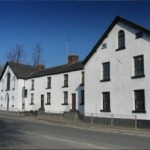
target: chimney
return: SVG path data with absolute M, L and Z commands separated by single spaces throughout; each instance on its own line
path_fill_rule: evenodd
M 41 71 L 41 70 L 45 69 L 45 66 L 41 64 L 39 64 L 35 66 L 35 70 L 37 71 Z
M 75 54 L 71 54 L 73 55 L 69 55 L 68 58 L 68 64 L 73 64 L 79 61 L 79 56 Z

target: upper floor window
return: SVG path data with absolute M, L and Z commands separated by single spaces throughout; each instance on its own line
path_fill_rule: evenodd
M 103 105 L 103 109 L 100 111 L 110 112 L 110 92 L 103 92 L 102 94 L 102 98 L 103 102 L 102 100 Z
M 1 91 L 5 90 L 4 89 L 4 80 L 3 78 L 1 82 L 2 86 L 1 89 L 2 87 Z
M 10 90 L 10 81 L 11 75 L 8 71 L 7 76 L 7 85 L 6 90 Z
M 143 32 L 137 32 L 135 35 L 136 40 L 137 39 L 143 37 Z
M 51 77 L 47 77 L 47 88 L 51 88 Z
M 103 43 L 101 47 L 101 49 L 103 49 L 107 48 L 107 43 Z
M 64 87 L 68 87 L 68 74 L 65 74 L 64 77 Z
M 135 106 L 135 110 L 131 112 L 146 112 L 145 109 L 145 95 L 144 90 L 135 90 L 134 92 Z
M 31 80 L 31 90 L 34 90 L 34 80 Z
M 84 75 L 84 71 L 80 74 L 82 74 L 82 82 L 81 80 L 82 83 L 80 84 L 84 85 L 84 81 L 85 79 Z
M 101 82 L 106 81 L 110 81 L 110 62 L 105 62 L 107 63 L 103 63 L 102 66 L 102 78 Z
M 15 90 L 15 78 L 14 76 L 12 80 L 13 86 L 13 90 Z
M 144 56 L 142 55 L 140 56 L 138 56 L 134 57 L 134 76 L 131 78 L 134 78 L 145 77 L 144 72 Z
M 117 50 L 125 49 L 125 32 L 122 30 L 121 29 L 118 33 L 118 49 Z

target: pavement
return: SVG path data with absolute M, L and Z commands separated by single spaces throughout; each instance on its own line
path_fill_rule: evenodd
M 1 113 L 0 111 L 0 117 L 7 117 L 15 119 L 19 119 L 29 121 L 40 123 L 48 124 L 52 124 L 71 127 L 78 128 L 82 128 L 90 130 L 102 131 L 107 132 L 111 132 L 127 134 L 143 136 L 150 136 L 150 129 L 139 129 L 129 128 L 117 127 L 105 126 L 92 124 L 83 122 L 79 120 L 74 120 L 60 117 L 48 116 L 38 116 L 38 117 L 33 115 L 25 116 L 19 115 L 16 113 L 17 114 L 3 113 L 5 112 Z

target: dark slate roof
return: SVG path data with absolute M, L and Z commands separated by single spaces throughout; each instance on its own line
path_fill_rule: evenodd
M 25 79 L 29 77 L 34 71 L 35 73 L 35 67 L 30 65 L 16 63 L 14 62 L 8 62 L 8 64 L 13 71 L 17 78 Z
M 147 29 L 128 20 L 125 19 L 119 16 L 117 16 L 110 25 L 104 33 L 103 35 L 98 41 L 91 51 L 87 56 L 83 62 L 83 64 L 86 64 L 88 61 L 96 51 L 97 49 L 103 41 L 108 35 L 114 26 L 119 22 L 121 22 L 125 24 L 130 26 L 131 27 L 143 32 L 146 34 L 150 35 L 150 30 Z
M 26 79 L 39 77 L 48 75 L 52 75 L 56 74 L 69 72 L 73 71 L 82 70 L 84 66 L 83 65 L 82 61 L 80 62 L 79 62 L 72 64 L 67 64 L 59 66 L 46 69 L 40 70 L 42 71 L 37 71 L 35 68 L 35 67 L 29 65 L 16 63 L 14 62 L 7 62 L 4 68 L 0 77 L 0 79 L 1 79 L 8 65 L 9 65 L 12 70 L 17 78 L 22 79 Z
M 29 65 L 23 64 L 12 62 L 7 62 L 2 72 L 0 79 L 1 79 L 7 67 L 7 66 L 11 66 L 10 67 L 14 73 L 17 78 L 25 79 L 29 77 L 31 74 L 31 73 L 35 71 L 35 67 Z
M 80 70 L 82 70 L 84 67 L 82 60 L 81 62 L 79 62 L 72 64 L 67 64 L 63 65 L 50 68 L 42 70 L 38 72 L 32 74 L 29 78 L 42 77 L 40 76 L 52 75 L 62 73 L 70 72 Z

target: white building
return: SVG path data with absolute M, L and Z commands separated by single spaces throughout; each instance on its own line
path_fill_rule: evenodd
M 18 110 L 23 111 L 37 110 L 41 109 L 46 111 L 44 112 L 53 111 L 57 113 L 72 110 L 77 110 L 83 113 L 84 111 L 84 85 L 83 87 L 84 81 L 84 77 L 83 66 L 82 62 L 78 62 L 78 56 L 74 55 L 68 56 L 68 64 L 46 69 L 42 68 L 44 66 L 37 66 L 36 68 L 28 65 L 13 63 L 15 62 L 8 62 L 5 67 L 1 75 L 1 87 L 0 108 L 1 110 L 14 111 Z
M 111 24 L 103 35 L 96 44 L 88 56 L 84 59 L 85 81 L 85 115 L 89 113 L 102 114 L 106 114 L 133 115 L 137 115 L 137 119 L 150 119 L 150 71 L 149 67 L 150 57 L 150 31 L 140 26 L 120 17 L 116 17 L 116 18 Z
M 78 62 L 78 57 L 73 55 L 69 57 L 68 64 L 46 69 L 42 68 L 42 65 L 35 68 L 31 66 L 21 64 L 17 64 L 12 62 L 6 63 L 0 78 L 0 110 L 14 111 L 18 110 L 22 111 L 39 110 L 43 110 L 46 112 L 51 111 L 58 112 L 56 113 L 72 110 L 77 110 L 86 116 L 92 113 L 95 117 L 98 114 L 104 114 L 110 116 L 114 114 L 129 116 L 136 115 L 138 119 L 150 120 L 150 71 L 149 67 L 150 53 L 150 31 L 132 22 L 120 17 L 116 17 L 85 59 L 84 61 Z

